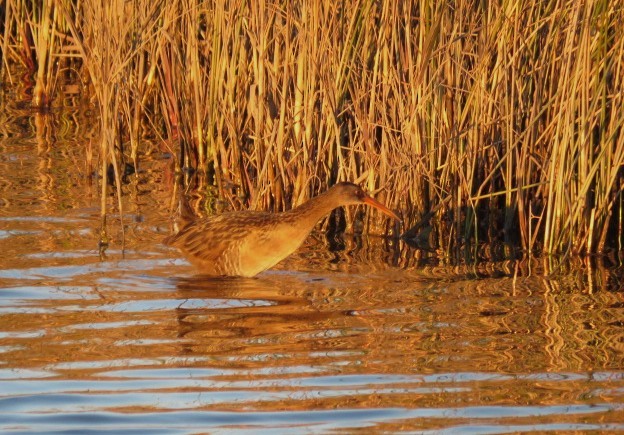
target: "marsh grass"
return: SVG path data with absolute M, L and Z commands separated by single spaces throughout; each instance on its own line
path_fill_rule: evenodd
M 3 64 L 23 62 L 22 47 L 35 51 L 37 82 L 54 83 L 58 71 L 51 62 L 61 50 L 57 34 L 72 35 L 71 49 L 87 73 L 101 116 L 101 174 L 111 162 L 119 179 L 120 159 L 130 158 L 139 166 L 145 134 L 159 140 L 174 156 L 178 172 L 195 173 L 235 208 L 282 210 L 294 207 L 338 180 L 358 181 L 392 208 L 402 211 L 407 228 L 432 230 L 438 250 L 449 253 L 466 246 L 501 242 L 518 245 L 528 252 L 594 253 L 611 248 L 622 251 L 623 233 L 624 141 L 623 137 L 624 3 L 603 0 L 547 2 L 533 0 L 510 2 L 399 2 L 359 0 L 305 2 L 221 0 L 207 2 L 176 0 L 169 2 L 115 1 L 103 6 L 96 2 L 45 2 L 41 14 L 19 0 L 6 1 L 2 45 Z M 373 211 L 367 211 L 366 226 L 375 231 L 390 231 L 390 225 Z M 26 37 L 29 27 L 39 43 Z

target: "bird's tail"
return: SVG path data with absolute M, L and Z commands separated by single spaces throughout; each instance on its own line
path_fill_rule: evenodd
M 178 204 L 173 221 L 173 233 L 165 238 L 162 243 L 168 246 L 174 245 L 179 236 L 180 230 L 186 227 L 190 223 L 194 221 L 197 217 L 197 215 L 189 203 L 188 199 L 184 194 L 180 194 Z

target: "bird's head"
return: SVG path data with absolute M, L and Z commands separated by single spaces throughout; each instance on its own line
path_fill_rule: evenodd
M 345 205 L 352 205 L 365 204 L 373 207 L 379 210 L 385 214 L 397 220 L 401 220 L 398 215 L 381 203 L 370 196 L 359 186 L 355 184 L 347 182 L 343 182 L 337 184 L 332 187 L 332 191 L 335 191 L 336 195 L 341 199 L 341 203 Z

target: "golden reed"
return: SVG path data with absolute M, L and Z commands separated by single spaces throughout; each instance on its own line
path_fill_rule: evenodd
M 118 137 L 127 138 L 127 158 L 137 161 L 145 135 L 158 140 L 174 152 L 178 169 L 193 168 L 209 175 L 223 196 L 233 184 L 247 208 L 288 210 L 340 180 L 357 181 L 403 215 L 408 227 L 416 224 L 433 227 L 439 248 L 448 252 L 464 244 L 504 241 L 531 251 L 584 253 L 622 250 L 624 210 L 624 138 L 622 134 L 624 98 L 624 8 L 620 2 L 597 0 L 552 3 L 534 0 L 475 2 L 332 0 L 291 2 L 284 0 L 146 1 L 42 1 L 6 0 L 1 40 L 3 77 L 10 76 L 14 64 L 26 65 L 34 81 L 33 106 L 54 106 L 59 79 L 68 61 L 96 101 L 100 114 L 102 175 L 112 163 L 114 177 L 120 177 Z M 380 226 L 382 216 L 376 213 L 368 222 Z

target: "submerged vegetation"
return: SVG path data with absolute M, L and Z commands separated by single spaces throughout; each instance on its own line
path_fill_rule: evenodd
M 428 242 L 444 252 L 479 243 L 508 243 L 529 252 L 593 253 L 624 249 L 624 25 L 624 3 L 620 1 L 412 1 L 330 0 L 293 2 L 284 0 L 146 1 L 8 0 L 1 5 L 2 82 L 32 80 L 32 106 L 41 110 L 63 105 L 61 83 L 80 84 L 84 98 L 96 103 L 100 128 L 99 164 L 102 180 L 102 218 L 106 219 L 106 190 L 113 184 L 121 197 L 121 183 L 109 183 L 106 178 L 123 176 L 122 158 L 139 167 L 148 141 L 171 153 L 180 174 L 200 174 L 236 207 L 282 210 L 293 207 L 340 180 L 360 182 L 390 207 L 401 211 L 412 242 L 427 234 Z M 381 226 L 383 216 L 375 215 L 367 222 Z

